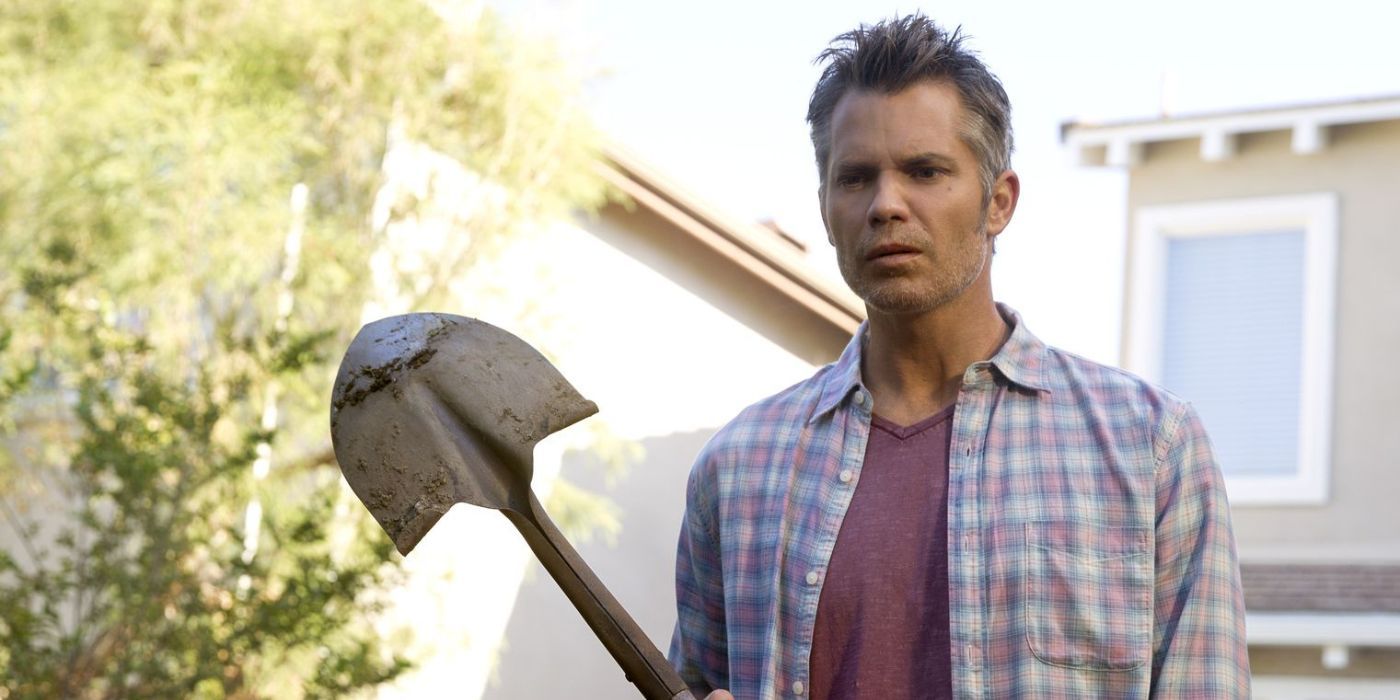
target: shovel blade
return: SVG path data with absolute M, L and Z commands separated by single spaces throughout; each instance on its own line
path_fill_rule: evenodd
M 477 319 L 438 313 L 416 313 L 382 319 L 366 325 L 353 340 L 339 368 L 331 403 L 331 434 L 336 457 L 345 479 L 405 556 L 453 505 L 460 502 L 489 508 L 525 512 L 529 507 L 533 447 L 543 438 L 598 412 L 597 405 L 581 396 L 547 359 L 522 339 Z

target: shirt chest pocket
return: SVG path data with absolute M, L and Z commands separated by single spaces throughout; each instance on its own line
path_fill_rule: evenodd
M 1033 654 L 1043 663 L 1070 668 L 1100 671 L 1128 671 L 1149 662 L 1151 651 L 1153 562 L 1150 527 L 1117 528 L 1059 521 L 1026 523 L 1026 574 L 1024 578 L 1024 610 L 1027 641 Z

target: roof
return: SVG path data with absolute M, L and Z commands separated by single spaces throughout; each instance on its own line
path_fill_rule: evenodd
M 684 235 L 689 236 L 756 278 L 769 287 L 834 326 L 847 336 L 855 332 L 865 314 L 864 304 L 842 284 L 819 274 L 812 268 L 801 243 L 774 226 L 738 220 L 701 201 L 616 144 L 606 146 L 598 168 L 601 175 L 638 205 L 662 217 Z
M 1245 562 L 1240 567 L 1248 619 L 1250 644 L 1304 646 L 1329 644 L 1380 647 L 1400 647 L 1400 564 L 1294 564 Z
M 1252 611 L 1379 613 L 1400 613 L 1400 565 L 1368 564 L 1314 564 L 1304 565 L 1247 563 L 1240 566 L 1247 610 Z
M 1061 130 L 1062 140 L 1075 154 L 1081 164 L 1132 167 L 1143 163 L 1146 145 L 1172 140 L 1199 139 L 1201 159 L 1208 161 L 1226 160 L 1235 156 L 1238 138 L 1243 135 L 1266 132 L 1289 131 L 1292 136 L 1292 150 L 1300 156 L 1317 153 L 1327 148 L 1331 127 L 1387 121 L 1400 120 L 1400 95 L 1327 102 L 1269 107 L 1190 115 L 1096 123 L 1091 121 L 1071 121 L 1063 124 Z

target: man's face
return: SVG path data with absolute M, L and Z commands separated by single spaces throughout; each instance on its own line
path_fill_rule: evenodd
M 1010 170 L 998 179 L 989 208 L 984 206 L 977 159 L 959 135 L 965 110 L 955 87 L 945 82 L 923 81 L 893 95 L 861 90 L 848 93 L 835 106 L 831 122 L 831 147 L 821 199 L 823 218 L 845 282 L 875 312 L 906 314 L 931 311 L 963 297 L 974 284 L 990 298 L 990 285 L 986 275 L 991 238 L 1004 228 L 1014 207 L 1018 185 Z

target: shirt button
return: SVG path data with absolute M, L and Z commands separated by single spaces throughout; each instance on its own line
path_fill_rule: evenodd
M 802 681 L 798 680 L 793 682 L 792 686 L 792 690 L 795 695 L 801 695 L 805 692 L 805 687 Z
M 857 390 L 854 395 L 854 400 L 858 406 L 865 407 L 867 403 L 867 395 L 865 391 L 861 390 Z
M 843 483 L 848 483 L 852 481 L 853 477 L 853 473 L 850 469 L 840 471 L 838 479 Z
M 809 585 L 813 585 L 817 584 L 820 579 L 819 574 L 815 571 L 810 571 L 806 576 L 806 581 Z

